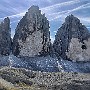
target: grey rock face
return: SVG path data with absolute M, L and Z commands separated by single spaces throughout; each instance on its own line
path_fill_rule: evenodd
M 65 21 L 66 22 L 62 24 L 61 28 L 59 28 L 55 37 L 55 40 L 53 45 L 56 52 L 64 59 L 69 59 L 79 61 L 84 61 L 86 59 L 90 60 L 88 59 L 90 59 L 90 55 L 88 53 L 90 52 L 88 51 L 90 48 L 89 44 L 90 45 L 88 40 L 90 36 L 90 34 L 86 27 L 80 23 L 80 20 L 72 15 L 70 15 L 66 17 Z M 78 57 L 77 55 L 78 55 L 79 55 Z M 76 59 L 76 55 L 77 57 Z
M 40 11 L 38 6 L 31 6 L 28 10 L 28 11 L 25 15 L 20 21 L 17 26 L 15 34 L 13 41 L 13 54 L 16 56 L 26 56 L 33 57 L 37 55 L 41 55 L 45 54 L 44 55 L 48 53 L 49 52 L 50 40 L 49 24 L 49 22 L 45 16 L 44 13 L 42 16 L 41 11 L 41 9 Z
M 10 21 L 8 17 L 7 18 L 6 17 L 2 23 L 1 21 L 0 28 L 0 53 L 1 57 L 2 55 L 6 55 L 5 56 L 10 54 L 11 48 L 11 33 L 10 29 L 11 31 L 10 26 Z

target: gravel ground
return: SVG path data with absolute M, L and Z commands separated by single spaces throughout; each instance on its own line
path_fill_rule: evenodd
M 13 87 L 14 89 L 12 90 L 18 90 L 16 89 L 21 90 L 90 90 L 90 74 L 88 73 L 77 73 L 73 72 L 75 73 L 71 72 L 47 72 L 33 71 L 21 68 L 14 68 L 4 67 L 0 69 L 0 84 L 1 82 L 3 86 L 7 86 L 8 88 Z M 9 90 L 11 89 L 7 89 L 5 90 Z

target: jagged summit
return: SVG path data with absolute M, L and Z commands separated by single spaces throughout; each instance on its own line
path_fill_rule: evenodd
M 65 22 L 70 22 L 68 23 L 75 22 L 80 23 L 80 20 L 78 18 L 71 14 L 72 15 L 70 15 L 65 18 Z
M 63 26 L 65 28 L 64 30 L 65 32 L 65 29 L 70 32 L 71 33 L 71 37 L 80 38 L 78 39 L 82 40 L 88 36 L 90 35 L 88 30 L 85 26 L 85 25 L 82 24 L 78 18 L 71 14 L 72 15 L 70 15 L 65 18 L 65 23 L 61 26 L 61 30 Z
M 33 6 L 35 5 L 32 6 L 29 8 L 27 14 L 26 12 L 27 16 L 26 14 L 28 20 L 29 19 L 35 18 L 36 19 L 35 17 L 38 16 L 42 15 L 41 14 L 41 9 L 40 11 L 38 6 Z
M 40 11 L 38 6 L 32 5 L 34 6 L 31 6 L 28 10 L 28 12 L 35 12 L 36 14 L 36 11 Z
M 83 25 L 82 24 L 78 18 L 73 16 L 74 15 L 70 15 L 66 17 L 65 20 L 65 21 L 60 28 L 59 28 L 55 37 L 55 40 L 53 45 L 55 50 L 62 58 L 67 59 L 67 58 L 76 60 L 80 60 L 81 57 L 82 59 L 83 60 L 88 59 L 84 57 L 86 56 L 83 57 L 82 51 L 88 58 L 89 59 L 89 52 L 87 51 L 84 52 L 83 49 L 82 50 L 82 45 L 85 45 L 85 47 L 89 48 L 86 50 L 90 49 L 89 45 L 88 47 L 89 43 L 87 45 L 87 41 L 85 44 L 86 37 L 88 39 L 90 35 L 90 34 L 87 28 Z M 70 52 L 69 53 L 69 54 L 66 53 Z M 73 54 L 73 56 L 71 55 Z M 87 55 L 85 54 L 88 54 L 88 55 Z M 71 57 L 72 56 L 72 59 Z
M 10 19 L 8 17 L 6 18 L 0 23 L 1 31 L 11 30 L 10 29 Z
M 42 15 L 41 13 L 41 9 L 40 11 L 38 6 L 31 6 L 28 10 L 28 11 L 25 15 L 20 21 L 17 26 L 15 34 L 13 41 L 13 54 L 17 56 L 25 56 L 34 57 L 35 55 L 39 55 L 44 54 L 49 52 L 50 38 L 49 26 L 49 22 L 45 16 L 46 15 Z

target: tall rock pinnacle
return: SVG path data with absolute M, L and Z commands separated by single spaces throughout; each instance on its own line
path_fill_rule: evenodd
M 90 33 L 89 32 L 85 26 L 80 23 L 80 20 L 72 15 L 70 15 L 66 17 L 65 21 L 66 22 L 62 24 L 61 28 L 59 28 L 55 37 L 55 40 L 53 45 L 55 50 L 58 54 L 60 56 L 64 59 L 67 59 L 79 61 L 89 60 L 90 58 L 90 54 L 89 50 L 90 52 L 90 48 L 89 44 L 90 45 L 89 41 L 86 40 L 89 40 Z
M 40 55 L 45 54 L 49 52 L 50 38 L 49 26 L 49 22 L 45 16 L 44 13 L 42 16 L 41 11 L 41 9 L 40 11 L 38 6 L 31 6 L 28 10 L 28 11 L 25 15 L 20 21 L 17 26 L 14 37 L 13 42 L 13 54 L 17 56 L 24 56 L 33 57 L 37 55 Z
M 7 18 L 9 17 L 5 18 L 3 22 L 1 22 L 0 27 L 0 55 L 9 55 L 11 50 L 11 35 L 10 22 L 9 18 Z

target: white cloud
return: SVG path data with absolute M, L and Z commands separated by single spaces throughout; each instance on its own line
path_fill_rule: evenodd
M 82 23 L 86 26 L 90 26 L 90 17 L 82 17 L 78 16 L 78 17 Z
M 53 43 L 55 39 L 54 36 L 50 36 L 51 42 L 52 43 Z
M 75 11 L 86 8 L 90 8 L 90 3 L 86 4 L 85 4 L 77 7 L 73 9 L 63 11 L 55 13 L 47 14 L 51 16 L 54 15 L 56 15 L 54 16 L 66 13 L 70 13 L 74 11 Z
M 17 14 L 9 16 L 6 17 L 12 18 L 16 18 L 17 16 L 17 18 L 21 17 L 25 15 L 25 12 Z M 2 19 L 7 18 L 5 17 L 1 18 L 0 19 Z
M 53 31 L 55 33 L 58 31 Z
M 62 20 L 68 15 L 75 11 L 77 11 L 81 9 L 88 8 L 90 7 L 90 3 L 86 4 L 85 4 L 70 10 L 67 10 L 55 13 L 49 14 L 50 20 L 51 21 L 59 18 L 63 18 L 60 20 Z M 83 20 L 87 22 L 90 22 L 90 18 L 80 18 Z
M 90 27 L 86 27 L 89 28 L 90 28 Z
M 67 6 L 68 5 L 74 4 L 80 2 L 80 0 L 68 1 L 67 2 L 59 3 L 59 4 L 52 5 L 47 7 L 49 7 L 41 8 L 42 12 L 46 12 L 46 15 L 50 21 L 57 19 L 61 17 L 64 15 L 63 19 L 68 14 L 74 11 L 80 10 L 78 9 L 87 8 L 90 7 L 90 3 L 84 5 L 81 5 L 81 6 L 75 8 L 70 10 L 65 10 L 65 11 L 57 12 L 57 13 L 51 13 L 52 12 L 48 13 L 50 9 L 51 10 L 51 9 L 55 9 L 57 6 L 58 8 L 62 6 Z M 26 10 L 25 12 L 22 12 L 18 14 L 12 15 L 11 16 L 8 16 L 9 18 L 16 18 L 17 17 L 18 18 L 18 17 L 21 17 L 25 15 Z M 4 19 L 5 17 L 1 18 L 0 19 Z M 47 11 L 47 12 L 46 11 Z M 66 14 L 66 15 L 65 15 Z
M 15 23 L 20 21 L 21 20 L 17 20 L 10 22 L 10 24 Z
M 46 0 L 50 3 L 53 1 L 51 0 Z
M 12 40 L 15 34 L 15 31 L 13 29 L 11 32 L 11 36 Z
M 52 5 L 41 9 L 42 11 L 46 11 L 50 10 L 64 6 L 70 5 L 73 4 L 80 2 L 80 0 L 75 0 L 73 1 L 69 1 L 57 4 Z

